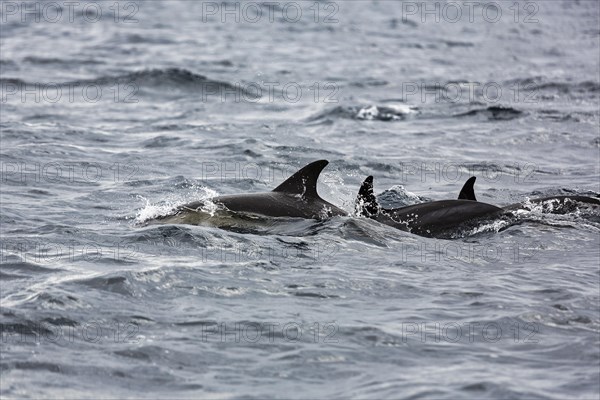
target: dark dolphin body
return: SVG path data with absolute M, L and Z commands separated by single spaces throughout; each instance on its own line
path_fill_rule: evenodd
M 356 200 L 356 211 L 358 215 L 365 216 L 401 230 L 427 237 L 443 237 L 460 229 L 472 226 L 478 222 L 510 215 L 512 211 L 526 209 L 528 204 L 546 204 L 563 207 L 574 202 L 600 205 L 599 199 L 582 196 L 554 196 L 529 200 L 527 203 L 516 203 L 503 208 L 477 201 L 474 192 L 475 177 L 471 177 L 461 189 L 458 200 L 446 200 L 429 202 L 393 209 L 385 209 L 380 207 L 373 192 L 373 176 L 368 176 L 363 183 Z
M 173 215 L 158 218 L 151 223 L 167 223 L 198 224 L 209 219 L 217 220 L 232 219 L 232 213 L 255 214 L 268 217 L 290 217 L 312 219 L 320 219 L 333 216 L 348 215 L 345 211 L 322 199 L 317 192 L 317 181 L 321 172 L 329 162 L 325 160 L 318 160 L 302 168 L 272 191 L 268 192 L 219 196 L 206 201 L 199 201 L 180 206 Z M 216 216 L 209 212 L 210 208 L 211 203 L 220 211 L 224 211 L 226 215 Z
M 392 209 L 385 209 L 380 207 L 373 192 L 373 176 L 368 176 L 360 188 L 356 203 L 357 214 L 365 216 L 401 230 L 428 237 L 435 237 L 450 230 L 454 230 L 471 221 L 485 217 L 502 214 L 502 208 L 468 199 L 468 184 L 462 190 L 458 200 L 441 200 Z

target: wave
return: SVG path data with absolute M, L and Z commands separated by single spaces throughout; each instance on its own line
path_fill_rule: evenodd
M 544 81 L 543 77 L 536 77 L 522 78 L 510 80 L 505 82 L 505 85 L 510 87 L 519 88 L 532 92 L 540 91 L 541 92 L 556 92 L 560 94 L 575 94 L 590 93 L 595 94 L 600 92 L 600 82 L 592 81 L 568 82 Z
M 418 108 L 404 104 L 389 104 L 387 105 L 348 106 L 338 106 L 309 118 L 309 121 L 340 119 L 371 120 L 386 121 L 395 121 L 404 120 L 413 115 L 418 114 Z
M 470 110 L 462 113 L 456 114 L 453 117 L 461 118 L 466 117 L 483 117 L 490 121 L 502 121 L 511 120 L 519 118 L 524 115 L 524 112 L 517 109 L 511 107 L 497 106 L 490 106 L 486 108 L 479 108 Z
M 32 56 L 28 56 L 23 58 L 23 62 L 36 65 L 54 65 L 52 64 L 61 65 L 71 66 L 86 65 L 96 65 L 105 64 L 105 62 L 97 60 L 91 59 L 82 59 L 78 60 L 66 59 L 52 58 Z
M 133 85 L 144 90 L 161 89 L 166 87 L 171 89 L 175 88 L 182 92 L 196 92 L 200 91 L 206 95 L 220 93 L 226 90 L 237 91 L 235 92 L 248 98 L 254 98 L 257 94 L 244 89 L 242 85 L 210 79 L 203 75 L 197 74 L 186 69 L 178 68 L 166 68 L 164 69 L 151 69 L 115 75 L 101 76 L 96 78 L 77 80 L 65 82 L 45 82 L 45 84 L 59 87 L 100 86 Z M 28 82 L 21 79 L 13 78 L 0 78 L 0 83 L 7 84 L 12 84 L 22 86 L 32 86 L 39 85 L 42 83 L 36 82 Z

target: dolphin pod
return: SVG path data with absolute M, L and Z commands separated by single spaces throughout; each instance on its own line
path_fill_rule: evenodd
M 230 223 L 234 215 L 240 216 L 247 214 L 268 217 L 286 217 L 312 219 L 321 219 L 336 216 L 348 216 L 347 212 L 324 200 L 317 194 L 317 181 L 322 171 L 329 163 L 325 160 L 318 160 L 302 168 L 270 192 L 218 196 L 208 200 L 189 203 L 179 207 L 170 215 L 159 217 L 149 223 L 199 224 L 205 221 L 218 221 L 224 225 Z M 440 200 L 391 209 L 385 209 L 379 205 L 373 191 L 373 176 L 368 176 L 361 186 L 355 204 L 355 214 L 372 219 L 392 227 L 426 237 L 439 237 L 463 227 L 473 225 L 484 219 L 498 218 L 517 210 L 526 208 L 528 204 L 543 204 L 547 202 L 562 205 L 572 202 L 600 205 L 600 199 L 582 196 L 558 196 L 533 199 L 526 203 L 517 203 L 502 208 L 476 200 L 474 189 L 475 177 L 471 177 L 463 186 L 457 200 Z M 216 210 L 222 213 L 220 219 L 215 217 Z
M 449 231 L 472 226 L 485 219 L 493 219 L 511 215 L 515 211 L 525 209 L 531 205 L 546 204 L 557 209 L 571 202 L 576 202 L 596 205 L 600 205 L 600 199 L 583 196 L 554 196 L 532 199 L 524 203 L 516 203 L 502 208 L 489 204 L 477 201 L 474 192 L 474 185 L 476 177 L 469 178 L 462 188 L 457 200 L 445 200 L 428 202 L 392 209 L 381 208 L 373 192 L 373 176 L 368 176 L 361 186 L 355 204 L 355 210 L 356 214 L 373 219 L 377 221 L 401 230 L 428 237 L 437 237 L 446 235 Z

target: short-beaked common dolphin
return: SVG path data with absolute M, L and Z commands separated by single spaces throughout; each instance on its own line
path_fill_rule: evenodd
M 361 186 L 355 205 L 356 214 L 370 218 L 387 225 L 425 237 L 436 237 L 447 234 L 450 230 L 454 230 L 467 226 L 483 219 L 491 219 L 511 214 L 511 212 L 527 208 L 528 204 L 554 204 L 563 205 L 569 201 L 600 205 L 600 199 L 576 195 L 568 196 L 553 196 L 528 200 L 524 203 L 516 203 L 502 208 L 489 204 L 477 201 L 474 192 L 475 177 L 471 177 L 464 185 L 457 200 L 445 200 L 428 202 L 392 209 L 381 208 L 373 192 L 373 176 L 368 176 Z
M 211 205 L 219 211 L 248 214 L 255 214 L 268 217 L 284 217 L 314 219 L 321 219 L 336 216 L 344 216 L 348 213 L 323 199 L 317 194 L 317 181 L 321 172 L 329 162 L 325 160 L 320 160 L 311 163 L 299 170 L 273 190 L 269 192 L 218 196 L 207 200 L 194 202 L 178 207 L 173 214 L 158 218 L 153 222 L 167 223 L 196 224 L 211 217 Z
M 457 200 L 445 200 L 422 203 L 393 209 L 382 208 L 378 203 L 373 191 L 373 176 L 368 176 L 361 186 L 356 202 L 356 213 L 401 230 L 428 237 L 435 237 L 440 233 L 445 232 L 449 229 L 457 228 L 470 221 L 487 216 L 502 213 L 502 208 L 472 200 L 466 199 L 468 188 L 461 192 L 461 197 Z

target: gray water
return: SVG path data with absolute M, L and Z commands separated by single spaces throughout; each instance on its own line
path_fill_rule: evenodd
M 354 216 L 324 220 L 270 220 L 258 228 L 171 225 L 145 226 L 145 222 L 185 203 L 217 195 L 271 190 L 300 167 L 320 158 L 331 161 L 319 181 L 320 196 L 350 212 L 361 181 L 372 174 L 381 203 L 394 206 L 426 200 L 455 198 L 466 178 L 477 176 L 476 193 L 481 201 L 501 205 L 552 194 L 599 195 L 599 178 L 599 2 L 579 0 L 467 4 L 377 1 L 256 3 L 171 1 L 77 3 L 1 2 L 1 234 L 2 238 L 0 392 L 1 398 L 553 398 L 597 398 L 600 391 L 600 215 L 580 208 L 558 216 L 536 208 L 522 213 L 517 221 L 495 221 L 447 240 L 423 238 Z

